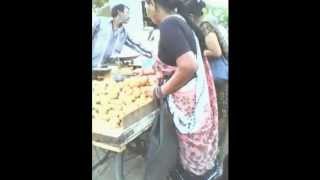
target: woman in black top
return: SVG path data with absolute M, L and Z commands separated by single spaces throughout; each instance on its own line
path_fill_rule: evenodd
M 156 71 L 159 75 L 159 77 L 166 80 L 164 84 L 152 90 L 157 98 L 168 95 L 168 103 L 171 114 L 172 113 L 179 143 L 179 153 L 181 168 L 181 174 L 184 179 L 197 180 L 213 180 L 215 176 L 215 168 L 218 140 L 218 116 L 215 89 L 211 75 L 207 70 L 203 61 L 201 52 L 204 50 L 203 36 L 200 30 L 185 14 L 186 12 L 185 1 L 173 0 L 147 0 L 146 5 L 147 13 L 154 23 L 158 25 L 160 30 L 160 36 L 158 56 L 153 70 L 144 71 L 140 71 L 141 74 L 148 74 Z

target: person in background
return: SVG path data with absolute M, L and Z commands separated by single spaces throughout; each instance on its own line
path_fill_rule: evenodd
M 229 59 L 228 52 L 229 54 L 228 47 L 228 33 L 227 28 L 226 28 L 220 24 L 217 18 L 213 16 L 209 16 L 200 21 L 199 25 L 202 29 L 202 32 L 204 29 L 202 28 L 209 29 L 216 33 L 218 40 L 222 50 L 223 54 L 227 60 Z M 203 25 L 207 27 L 202 27 Z
M 208 59 L 211 66 L 211 70 L 214 78 L 215 85 L 217 92 L 218 103 L 219 117 L 219 148 L 218 159 L 219 171 L 222 175 L 223 162 L 228 153 L 228 45 L 227 34 L 225 34 L 222 27 L 212 18 L 211 19 L 212 24 L 208 21 L 202 21 L 202 10 L 205 6 L 204 2 L 193 0 L 187 1 L 188 12 L 190 17 L 200 28 L 202 32 L 205 37 L 205 49 L 203 53 Z
M 205 51 L 205 55 L 210 59 L 211 65 L 215 79 L 215 83 L 217 92 L 219 112 L 220 116 L 219 121 L 220 133 L 219 151 L 220 149 L 219 156 L 219 160 L 220 168 L 222 168 L 224 159 L 228 154 L 228 68 L 227 52 L 223 53 L 221 44 L 217 37 L 218 33 L 215 33 L 213 26 L 208 22 L 204 22 L 201 24 L 201 28 L 206 36 L 206 40 L 207 48 Z
M 173 118 L 179 143 L 179 165 L 170 178 L 189 180 L 214 180 L 216 176 L 216 158 L 218 150 L 218 113 L 215 89 L 212 77 L 205 70 L 205 64 L 203 63 L 202 52 L 204 49 L 204 38 L 199 27 L 190 20 L 186 13 L 186 8 L 183 0 L 146 0 L 146 5 L 147 13 L 154 23 L 159 26 L 160 34 L 159 47 L 156 62 L 153 69 L 143 70 L 138 70 L 135 72 L 142 75 L 156 72 L 160 80 L 165 82 L 148 92 L 153 93 L 156 98 L 161 98 L 167 96 L 167 103 Z
M 150 58 L 152 57 L 152 53 L 144 48 L 142 48 L 140 44 L 134 42 L 129 36 L 123 24 L 127 24 L 129 20 L 129 8 L 122 4 L 118 4 L 113 7 L 111 11 L 112 19 L 111 21 L 103 18 L 104 17 L 98 17 L 94 16 L 92 20 L 96 22 L 93 26 L 92 53 L 92 66 L 93 68 L 102 66 L 109 61 L 112 56 L 120 53 L 124 45 L 128 46 L 144 56 Z

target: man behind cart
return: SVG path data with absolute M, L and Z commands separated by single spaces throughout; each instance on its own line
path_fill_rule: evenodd
M 150 51 L 146 50 L 132 40 L 128 35 L 127 31 L 123 25 L 128 23 L 129 19 L 129 8 L 122 4 L 118 4 L 113 7 L 111 11 L 112 20 L 108 20 L 108 18 L 102 17 L 97 17 L 93 14 L 92 29 L 92 68 L 99 67 L 103 67 L 106 63 L 110 62 L 111 58 L 112 57 L 120 53 L 124 45 L 128 46 L 136 51 L 140 54 L 149 58 L 151 58 L 152 54 Z

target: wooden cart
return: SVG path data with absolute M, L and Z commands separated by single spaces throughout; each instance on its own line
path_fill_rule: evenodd
M 118 129 L 108 130 L 108 128 L 105 128 L 103 123 L 93 119 L 92 136 L 92 142 L 94 146 L 116 153 L 114 165 L 115 171 L 116 180 L 124 180 L 123 169 L 123 158 L 124 152 L 127 148 L 127 145 L 150 128 L 154 119 L 159 115 L 159 109 L 156 109 L 131 125 L 124 129 Z
M 124 180 L 123 169 L 123 161 L 124 151 L 128 148 L 128 144 L 134 140 L 148 130 L 151 126 L 153 121 L 159 114 L 159 110 L 155 101 L 153 101 L 128 114 L 123 120 L 123 124 L 124 128 L 110 129 L 106 123 L 106 122 L 102 120 L 92 119 L 92 145 L 107 151 L 112 151 L 110 152 L 116 153 L 114 165 L 115 171 L 116 180 Z M 92 78 L 97 80 L 97 75 L 111 80 L 110 70 L 114 67 L 110 65 L 109 69 L 93 71 Z

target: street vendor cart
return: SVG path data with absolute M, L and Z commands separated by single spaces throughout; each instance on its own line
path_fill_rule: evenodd
M 92 118 L 92 145 L 94 146 L 110 152 L 115 153 L 114 169 L 116 180 L 124 180 L 123 168 L 124 164 L 124 152 L 129 149 L 129 144 L 135 140 L 144 133 L 151 127 L 153 121 L 159 114 L 159 110 L 155 101 L 149 98 L 148 101 L 144 102 L 141 100 L 140 104 L 135 107 L 131 112 L 126 114 L 120 118 L 112 112 L 117 110 L 109 110 L 113 113 L 110 117 L 104 116 L 97 116 Z M 102 82 L 111 82 L 115 80 L 114 77 L 119 71 L 119 67 L 124 65 L 118 63 L 115 68 L 116 73 L 113 72 L 114 68 L 111 66 L 104 70 L 97 70 L 97 72 L 93 72 L 93 81 L 96 79 L 100 79 L 96 76 L 102 76 Z M 121 119 L 120 125 L 115 128 L 110 128 L 110 124 L 113 120 L 114 117 L 118 120 Z M 125 101 L 131 97 L 126 97 L 121 101 Z M 114 104 L 111 108 L 115 108 L 119 104 Z M 103 103 L 99 102 L 99 106 L 104 106 Z M 141 87 L 135 89 L 144 89 L 142 87 Z M 125 60 L 131 59 L 126 57 Z M 98 98 L 103 96 L 101 94 Z M 107 121 L 102 118 L 108 119 Z M 109 89 L 108 91 L 114 91 Z M 103 98 L 107 98 L 104 95 Z M 108 107 L 108 104 L 104 105 Z M 124 89 L 126 87 L 121 87 Z M 126 66 L 129 64 L 125 64 Z M 141 97 L 144 95 L 140 95 Z M 97 102 L 93 102 L 93 104 Z
M 115 153 L 115 158 L 114 167 L 116 180 L 124 180 L 123 170 L 124 158 L 124 153 L 127 149 L 127 145 L 138 137 L 150 128 L 153 120 L 155 119 L 159 112 L 157 109 L 144 117 L 140 120 L 125 129 L 110 131 L 106 130 L 106 128 L 103 132 L 103 126 L 101 126 L 93 120 L 93 142 L 92 140 L 93 145 L 99 148 Z

